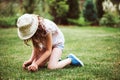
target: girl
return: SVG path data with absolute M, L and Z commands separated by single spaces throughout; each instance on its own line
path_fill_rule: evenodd
M 31 40 L 33 45 L 32 54 L 29 60 L 25 61 L 23 64 L 23 68 L 28 70 L 29 71 L 37 71 L 39 66 L 40 67 L 45 66 L 45 65 L 48 61 L 48 69 L 57 69 L 65 67 L 67 65 L 71 64 L 77 66 L 84 66 L 82 61 L 78 59 L 75 55 L 71 54 L 69 54 L 67 58 L 65 60 L 59 61 L 59 60 L 61 57 L 62 51 L 64 47 L 64 38 L 63 34 L 60 30 L 55 23 L 47 19 L 45 19 L 37 15 L 33 14 L 25 14 L 18 18 L 17 23 L 18 31 L 18 35 L 20 39 L 24 40 L 24 41 L 26 45 L 28 41 Z

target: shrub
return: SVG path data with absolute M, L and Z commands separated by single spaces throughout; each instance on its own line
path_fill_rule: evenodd
M 102 18 L 102 17 L 104 14 L 102 3 L 104 0 L 96 0 L 96 6 L 98 18 Z
M 67 0 L 67 4 L 69 5 L 69 9 L 67 14 L 68 18 L 74 19 L 78 19 L 80 14 L 79 4 L 79 0 Z M 74 6 L 74 7 L 73 8 L 73 6 Z
M 73 19 L 78 19 L 80 14 L 79 5 L 79 0 L 49 0 L 50 9 L 50 13 L 53 17 L 53 21 L 54 21 L 58 24 L 72 24 L 71 21 L 72 20 L 73 22 Z M 73 6 L 74 4 L 74 8 Z
M 95 5 L 94 4 L 92 0 L 86 0 L 85 6 L 83 7 L 85 7 L 83 11 L 83 15 L 86 21 L 92 22 L 91 23 L 91 25 L 97 25 L 98 23 L 98 18 Z
M 50 14 L 55 18 L 53 18 L 56 23 L 59 24 L 66 24 L 67 23 L 67 19 L 68 5 L 66 4 L 66 0 L 51 0 L 49 1 L 50 9 Z
M 11 17 L 13 16 L 9 17 L 0 17 L 0 27 L 6 28 L 10 27 L 14 27 L 16 24 L 17 17 Z
M 69 17 L 68 21 L 72 24 L 80 26 L 86 26 L 90 25 L 90 22 L 86 21 L 85 21 L 84 17 L 80 17 L 79 19 L 70 19 Z
M 113 27 L 120 27 L 120 17 L 118 16 L 113 15 L 109 13 L 106 13 L 101 19 L 99 23 L 100 23 L 100 25 L 108 26 Z

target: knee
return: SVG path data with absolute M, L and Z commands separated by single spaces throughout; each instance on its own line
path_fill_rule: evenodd
M 57 68 L 55 65 L 49 65 L 46 67 L 50 70 L 53 70 Z

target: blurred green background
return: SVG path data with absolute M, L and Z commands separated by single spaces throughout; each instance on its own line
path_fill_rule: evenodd
M 46 18 L 50 19 L 57 23 L 57 24 L 64 25 L 75 25 L 84 26 L 88 25 L 97 26 L 101 26 L 118 27 L 120 26 L 120 0 L 0 0 L 0 27 L 12 27 L 16 26 L 16 21 L 18 17 L 25 13 L 31 13 L 38 14 L 43 17 Z
M 0 0 L 0 80 L 120 80 L 120 44 L 120 0 Z M 16 23 L 17 18 L 23 14 L 25 13 L 38 14 L 43 17 L 54 21 L 59 27 L 63 33 L 66 41 L 65 44 L 65 48 L 62 55 L 62 59 L 65 59 L 69 53 L 73 53 L 74 54 L 80 59 L 84 62 L 85 66 L 83 67 L 79 67 L 67 66 L 67 67 L 63 69 L 53 70 L 49 70 L 45 67 L 46 68 L 40 68 L 38 72 L 33 73 L 26 71 L 22 69 L 22 65 L 25 60 L 29 59 L 31 52 L 31 47 L 26 46 L 17 36 Z

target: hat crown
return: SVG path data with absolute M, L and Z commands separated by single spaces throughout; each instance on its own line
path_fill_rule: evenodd
M 22 16 L 18 18 L 17 24 L 18 28 L 24 27 L 28 25 L 32 24 L 32 16 L 29 14 L 26 14 L 22 15 Z
M 38 28 L 38 17 L 36 15 L 32 14 L 26 14 L 22 15 L 22 16 L 18 18 L 17 23 L 18 31 L 18 35 L 20 39 L 25 40 L 30 38 L 34 35 Z

